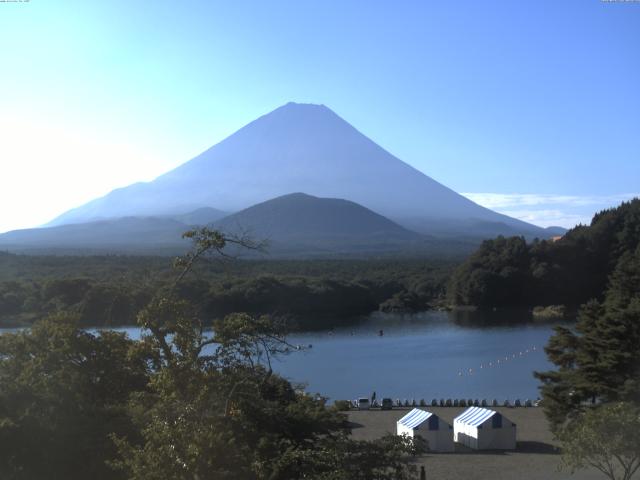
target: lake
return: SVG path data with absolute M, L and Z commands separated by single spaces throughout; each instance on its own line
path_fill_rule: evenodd
M 375 313 L 355 325 L 322 332 L 298 333 L 289 337 L 290 343 L 313 346 L 305 351 L 295 352 L 273 363 L 274 369 L 293 382 L 306 383 L 308 392 L 317 392 L 334 400 L 370 396 L 375 390 L 377 398 L 387 397 L 430 401 L 434 398 L 497 399 L 501 402 L 507 400 L 538 398 L 538 381 L 533 378 L 533 370 L 546 370 L 551 368 L 543 349 L 553 331 L 553 324 L 529 322 L 524 312 L 508 314 L 510 323 L 496 314 L 459 313 L 434 311 L 414 314 L 397 314 Z M 140 331 L 135 327 L 117 329 L 127 332 L 133 339 L 139 337 Z
M 351 399 L 361 396 L 370 396 L 375 390 L 377 398 L 424 399 L 429 402 L 434 398 L 481 398 L 504 400 L 538 398 L 538 382 L 531 373 L 535 370 L 546 370 L 551 368 L 543 349 L 553 332 L 553 325 L 532 323 L 488 324 L 484 321 L 481 327 L 469 321 L 468 314 L 463 316 L 446 312 L 426 312 L 406 315 L 375 313 L 368 320 L 352 328 L 337 329 L 332 332 L 300 334 L 290 337 L 294 343 L 314 345 L 311 349 L 301 353 L 295 353 L 279 362 L 275 368 L 282 374 L 293 381 L 307 381 L 307 391 L 320 393 L 333 399 Z

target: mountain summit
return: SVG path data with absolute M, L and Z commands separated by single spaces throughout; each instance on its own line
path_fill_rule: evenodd
M 314 196 L 347 199 L 362 205 L 403 225 L 429 233 L 451 230 L 459 233 L 468 226 L 489 225 L 515 233 L 544 235 L 544 230 L 529 224 L 491 211 L 472 202 L 395 157 L 358 131 L 328 108 L 322 105 L 289 103 L 252 122 L 188 162 L 148 183 L 138 183 L 119 189 L 59 216 L 50 225 L 56 225 L 127 216 L 167 216 L 206 207 L 232 212 L 293 192 L 304 192 Z

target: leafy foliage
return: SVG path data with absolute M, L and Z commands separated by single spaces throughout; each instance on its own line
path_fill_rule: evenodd
M 621 403 L 614 403 L 587 410 L 570 426 L 562 431 L 560 438 L 562 442 L 562 452 L 563 462 L 573 473 L 580 469 L 590 466 L 600 471 L 611 480 L 630 480 L 640 467 L 640 410 L 636 405 Z
M 287 342 L 283 323 L 268 317 L 236 312 L 216 321 L 213 333 L 207 330 L 197 308 L 178 293 L 184 277 L 194 269 L 193 255 L 178 263 L 183 269 L 174 288 L 159 289 L 137 317 L 144 334 L 139 342 L 109 331 L 91 333 L 83 330 L 77 316 L 59 314 L 36 323 L 31 329 L 0 336 L 0 476 L 17 480 L 37 478 L 125 478 L 134 480 L 209 479 L 410 479 L 416 471 L 409 462 L 417 447 L 403 439 L 387 438 L 377 442 L 352 441 L 344 415 L 326 406 L 325 399 L 296 391 L 290 383 L 271 371 L 271 358 L 298 350 Z M 200 231 L 195 241 L 198 257 L 218 248 L 217 232 Z
M 20 256 L 0 253 L 0 279 L 7 279 L 0 282 L 0 326 L 26 325 L 57 311 L 73 311 L 78 315 L 81 325 L 90 326 L 135 325 L 137 313 L 160 291 L 170 289 L 180 298 L 189 302 L 210 325 L 216 319 L 240 310 L 258 316 L 264 313 L 289 317 L 291 327 L 304 329 L 336 326 L 325 322 L 345 322 L 381 308 L 388 310 L 423 310 L 441 302 L 444 296 L 445 286 L 453 264 L 434 260 L 362 261 L 350 260 L 266 261 L 246 260 L 221 263 L 198 255 L 197 262 L 187 256 L 179 261 L 193 264 L 193 275 L 176 282 L 175 271 L 166 268 L 167 259 L 159 257 L 42 257 Z M 384 305 L 388 299 L 393 299 L 393 309 Z M 212 244 L 224 247 L 212 240 Z
M 640 199 L 635 199 L 616 208 L 595 214 L 590 226 L 579 226 L 569 231 L 558 241 L 537 241 L 527 244 L 522 237 L 489 239 L 453 273 L 447 292 L 449 302 L 458 305 L 474 305 L 482 307 L 551 305 L 563 304 L 577 306 L 591 299 L 602 299 L 610 275 L 625 255 L 632 255 L 640 242 Z
M 640 246 L 631 254 L 627 252 L 621 256 L 619 263 L 611 277 L 610 284 L 603 303 L 592 301 L 583 306 L 574 331 L 564 327 L 558 327 L 545 350 L 551 360 L 559 370 L 535 374 L 543 381 L 542 391 L 545 410 L 554 425 L 559 426 L 567 419 L 571 419 L 582 412 L 584 401 L 612 401 L 625 400 L 640 404 L 640 306 Z
M 121 334 L 105 330 L 94 336 L 78 328 L 77 318 L 58 315 L 37 323 L 30 331 L 0 335 L 0 458 L 0 477 L 10 479 L 57 478 L 80 479 L 87 478 L 106 479 L 119 478 L 105 465 L 105 460 L 116 455 L 115 445 L 107 438 L 110 432 L 133 438 L 138 434 L 125 407 L 130 392 L 145 390 L 149 373 L 143 349 Z

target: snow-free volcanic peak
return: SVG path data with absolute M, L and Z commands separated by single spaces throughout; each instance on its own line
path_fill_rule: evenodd
M 358 203 L 401 224 L 424 231 L 448 229 L 459 232 L 466 226 L 486 222 L 502 225 L 517 232 L 543 231 L 533 226 L 481 207 L 400 160 L 365 136 L 326 106 L 290 102 L 257 119 L 186 163 L 148 183 L 139 183 L 119 189 L 59 216 L 50 224 L 55 225 L 134 215 L 173 215 L 209 206 L 227 212 L 238 211 L 258 203 L 293 192 L 302 192 L 319 197 L 347 199 Z

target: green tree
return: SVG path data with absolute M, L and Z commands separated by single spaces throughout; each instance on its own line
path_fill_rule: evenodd
M 65 314 L 58 314 L 35 324 L 30 330 L 0 335 L 0 477 L 4 479 L 64 478 L 69 479 L 107 479 L 122 478 L 106 466 L 105 460 L 117 458 L 117 450 L 108 436 L 112 433 L 133 438 L 138 434 L 125 407 L 131 392 L 146 390 L 149 372 L 145 353 L 137 343 L 126 338 L 124 334 L 108 331 L 92 334 L 78 328 L 78 318 Z
M 227 243 L 243 246 L 245 239 L 228 239 L 218 232 L 202 229 L 185 234 L 195 241 L 194 250 L 176 262 L 181 269 L 174 282 L 159 291 L 137 316 L 143 337 L 137 342 L 113 331 L 88 332 L 82 329 L 77 314 L 59 313 L 35 324 L 31 329 L 0 336 L 0 478 L 14 480 L 41 478 L 162 480 L 251 479 L 289 480 L 294 479 L 409 479 L 415 473 L 409 462 L 417 447 L 401 439 L 389 438 L 376 442 L 353 442 L 344 415 L 326 405 L 325 399 L 299 391 L 272 370 L 272 359 L 301 349 L 286 340 L 286 324 L 268 316 L 233 313 L 215 321 L 213 331 L 207 331 L 198 307 L 179 289 L 198 260 L 211 252 L 221 254 Z M 116 289 L 114 298 L 120 298 L 123 289 Z
M 409 438 L 402 436 L 387 435 L 376 441 L 363 441 L 355 442 L 344 435 L 337 437 L 322 439 L 312 449 L 298 450 L 289 450 L 275 459 L 278 478 L 325 480 L 412 480 L 416 478 L 416 469 L 406 463 L 411 460 L 412 456 L 425 451 L 423 446 Z
M 460 305 L 475 305 L 481 307 L 517 306 L 529 307 L 542 305 L 561 304 L 576 307 L 592 299 L 602 300 L 608 285 L 609 278 L 623 256 L 632 255 L 640 243 L 640 199 L 634 199 L 619 206 L 596 214 L 589 226 L 576 226 L 555 242 L 535 240 L 527 244 L 522 237 L 488 239 L 461 265 L 454 272 L 448 286 L 447 296 L 450 303 Z
M 474 305 L 482 307 L 507 306 L 514 306 L 526 304 L 531 282 L 529 268 L 530 260 L 530 253 L 524 238 L 520 237 L 507 238 L 500 236 L 494 240 L 486 240 L 472 256 L 454 272 L 450 281 L 448 292 L 449 299 L 453 304 L 468 305 Z
M 589 409 L 567 427 L 563 429 L 559 435 L 562 445 L 562 457 L 564 465 L 570 469 L 572 473 L 582 468 L 593 467 L 600 471 L 611 480 L 630 480 L 640 467 L 640 409 L 635 405 L 627 403 L 613 403 Z
M 141 439 L 113 435 L 122 458 L 110 463 L 131 480 L 190 479 L 257 479 L 286 480 L 308 478 L 360 479 L 363 472 L 371 472 L 370 478 L 408 478 L 414 471 L 408 460 L 415 449 L 405 441 L 356 442 L 346 437 L 349 432 L 345 417 L 336 410 L 327 407 L 323 398 L 311 396 L 294 390 L 290 383 L 273 372 L 271 362 L 274 357 L 296 351 L 300 347 L 287 343 L 285 325 L 269 317 L 235 313 L 215 322 L 213 334 L 205 330 L 204 324 L 189 303 L 179 300 L 171 289 L 159 295 L 139 314 L 139 322 L 145 333 L 142 341 L 151 352 L 155 371 L 147 390 L 132 397 L 129 403 L 131 416 L 141 432 Z M 219 233 L 202 229 L 192 236 L 195 241 L 195 251 L 175 263 L 183 269 L 175 280 L 177 286 L 194 267 L 196 260 L 211 251 L 218 253 L 225 243 Z
M 631 401 L 640 404 L 640 306 L 640 246 L 635 252 L 623 255 L 611 277 L 610 285 L 603 303 L 592 301 L 582 307 L 575 331 L 559 326 L 546 348 L 549 358 L 559 369 L 535 374 L 543 383 L 541 388 L 545 411 L 554 429 L 583 412 L 585 402 Z

